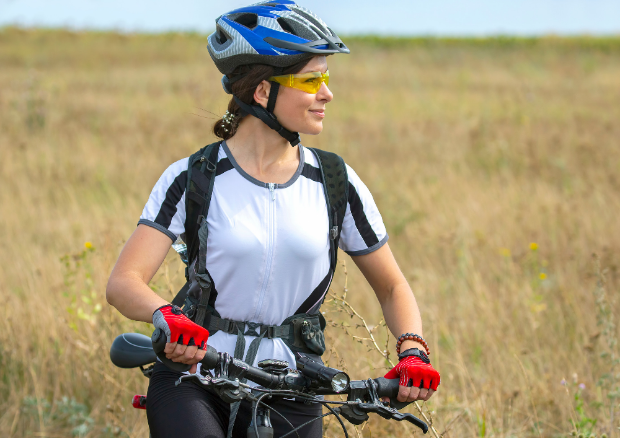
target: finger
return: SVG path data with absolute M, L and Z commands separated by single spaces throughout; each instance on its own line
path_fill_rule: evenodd
M 417 399 L 420 400 L 426 400 L 427 395 L 429 390 L 425 388 L 421 388 L 418 395 Z
M 195 374 L 197 371 L 197 364 L 193 364 L 195 365 L 192 365 L 189 371 L 190 374 Z
M 164 353 L 169 354 L 173 352 L 175 350 L 177 343 L 166 343 L 165 350 L 164 348 Z
M 413 388 L 405 386 L 400 385 L 399 388 L 399 392 L 397 398 L 398 401 L 403 402 L 410 401 L 407 399 L 409 399 L 411 392 L 412 389 L 415 389 L 419 391 L 419 388 Z
M 187 360 L 191 360 L 195 358 L 194 357 L 198 349 L 197 346 L 188 346 L 185 351 L 183 355 L 183 359 Z
M 420 392 L 420 388 L 415 387 L 411 387 L 410 390 L 409 396 L 408 396 L 406 401 L 411 402 L 417 400 L 419 397 Z
M 435 392 L 434 390 L 430 389 L 427 394 L 425 398 L 424 397 L 424 401 L 428 401 L 430 398 Z
M 181 360 L 177 360 L 182 357 L 184 353 L 187 348 L 187 346 L 182 344 L 177 344 L 175 350 L 170 354 L 168 358 L 176 362 L 178 362 Z
M 198 349 L 198 350 L 193 358 L 199 362 L 202 361 L 202 360 L 206 354 L 206 350 Z

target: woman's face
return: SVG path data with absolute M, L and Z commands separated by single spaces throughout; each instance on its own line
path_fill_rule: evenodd
M 322 83 L 319 91 L 315 94 L 310 94 L 297 89 L 280 86 L 278 94 L 274 113 L 282 125 L 289 130 L 295 132 L 312 135 L 316 135 L 322 132 L 323 128 L 323 120 L 325 116 L 325 105 L 333 99 L 333 95 L 325 83 Z M 318 56 L 311 59 L 310 62 L 298 73 L 319 72 L 324 73 L 328 70 L 326 56 Z

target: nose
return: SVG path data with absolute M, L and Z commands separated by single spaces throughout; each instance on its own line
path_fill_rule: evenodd
M 317 100 L 327 102 L 325 103 L 330 102 L 333 98 L 333 94 L 325 83 L 326 82 L 323 82 L 316 96 L 317 96 Z

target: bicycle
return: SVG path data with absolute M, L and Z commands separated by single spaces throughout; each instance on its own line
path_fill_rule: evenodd
M 295 428 L 289 423 L 292 429 L 279 438 L 289 437 L 294 433 L 299 437 L 298 430 L 310 423 L 333 414 L 342 427 L 345 437 L 349 436 L 341 416 L 354 425 L 361 424 L 369 419 L 368 413 L 375 413 L 388 420 L 407 421 L 418 427 L 426 434 L 428 430 L 428 424 L 411 414 L 398 412 L 410 403 L 396 401 L 399 384 L 398 379 L 389 380 L 382 377 L 364 380 L 351 380 L 346 373 L 326 366 L 302 353 L 296 353 L 296 370 L 290 369 L 288 362 L 274 359 L 262 360 L 256 368 L 225 353 L 220 353 L 208 345 L 200 373 L 183 375 L 177 381 L 176 386 L 190 380 L 210 388 L 226 403 L 233 403 L 244 399 L 252 402 L 252 420 L 247 433 L 247 438 L 273 438 L 273 432 L 270 420 L 271 411 L 285 419 L 280 413 L 263 402 L 264 398 L 285 397 L 323 404 L 330 411 Z M 164 349 L 167 338 L 160 329 L 156 329 L 151 338 L 137 333 L 128 333 L 117 336 L 111 347 L 110 356 L 113 363 L 120 368 L 140 368 L 144 375 L 150 378 L 157 358 L 174 371 L 184 372 L 189 370 L 189 365 L 173 362 L 165 357 Z M 135 395 L 132 401 L 134 408 L 146 409 L 146 396 Z M 347 401 L 324 400 L 323 395 L 347 395 Z M 253 387 L 244 382 L 245 378 L 261 386 Z M 390 397 L 390 403 L 381 401 L 381 397 Z

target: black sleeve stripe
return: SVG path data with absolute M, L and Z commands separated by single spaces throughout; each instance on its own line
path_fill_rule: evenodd
M 233 166 L 229 159 L 230 158 L 224 158 L 218 162 L 216 172 L 216 176 L 218 176 L 228 171 L 233 169 Z
M 177 239 L 177 236 L 166 228 L 156 223 L 146 219 L 140 219 L 140 220 L 137 225 L 145 225 L 154 228 L 168 236 L 172 241 L 173 244 Z
M 367 247 L 371 247 L 379 242 L 378 238 L 367 218 L 364 211 L 362 202 L 354 186 L 349 181 L 349 187 L 348 200 L 353 218 L 356 226 Z
M 208 191 L 209 183 L 209 179 L 206 175 L 199 171 L 194 170 L 192 174 L 192 180 L 198 187 L 201 190 L 205 193 Z M 233 169 L 232 164 L 228 158 L 224 158 L 218 162 L 216 170 L 216 177 L 228 171 Z
M 331 281 L 332 273 L 330 269 L 326 276 L 319 284 L 310 295 L 302 304 L 297 310 L 294 314 L 307 313 L 312 307 L 315 304 L 324 296 Z
M 187 171 L 182 171 L 175 179 L 168 189 L 164 201 L 161 206 L 158 214 L 154 222 L 168 229 L 172 221 L 172 219 L 177 212 L 177 208 L 176 206 L 181 199 L 185 189 L 187 177 Z
M 321 182 L 321 178 L 320 171 L 319 169 L 305 162 L 302 170 L 301 175 L 307 178 L 316 182 Z

